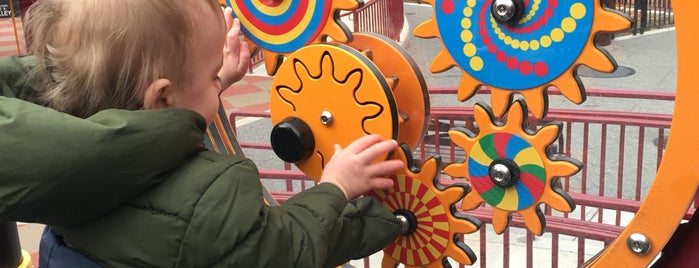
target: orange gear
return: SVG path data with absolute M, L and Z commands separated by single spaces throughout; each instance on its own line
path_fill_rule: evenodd
M 545 126 L 535 133 L 529 133 L 525 124 L 526 106 L 524 101 L 518 100 L 508 110 L 506 123 L 502 124 L 494 120 L 494 115 L 487 105 L 480 103 L 475 105 L 474 116 L 479 129 L 478 135 L 474 135 L 465 128 L 455 128 L 449 131 L 449 135 L 455 145 L 464 149 L 468 158 L 462 163 L 452 163 L 445 167 L 445 173 L 453 177 L 466 178 L 473 188 L 464 198 L 461 207 L 465 210 L 475 209 L 484 202 L 493 207 L 492 221 L 495 232 L 500 234 L 507 228 L 512 213 L 520 213 L 528 229 L 537 235 L 542 235 L 545 225 L 545 219 L 539 207 L 539 203 L 545 203 L 560 211 L 571 212 L 575 207 L 573 200 L 561 189 L 553 188 L 551 183 L 554 178 L 570 176 L 578 172 L 582 164 L 574 159 L 564 158 L 551 159 L 546 152 L 546 148 L 560 135 L 560 125 L 552 124 Z
M 331 1 L 317 0 L 298 1 L 294 0 L 226 0 L 227 5 L 233 8 L 233 16 L 240 20 L 243 32 L 251 45 L 251 51 L 261 50 L 264 55 L 266 68 L 269 75 L 274 75 L 285 56 L 308 45 L 324 42 L 329 37 L 337 42 L 344 43 L 352 40 L 352 32 L 339 20 L 339 11 L 357 9 L 363 5 L 363 1 L 351 0 L 335 0 Z
M 394 139 L 415 148 L 426 132 L 427 117 L 429 113 L 429 101 L 426 85 L 418 67 L 394 41 L 371 34 L 359 33 L 349 45 L 330 43 L 317 44 L 305 47 L 291 54 L 281 66 L 273 82 L 270 98 L 271 116 L 274 127 L 271 134 L 272 146 L 278 157 L 295 165 L 312 179 L 319 180 L 323 168 L 334 152 L 334 144 L 345 146 L 362 136 L 369 134 L 378 134 L 387 139 Z
M 416 27 L 414 33 L 417 37 L 441 39 L 443 47 L 434 60 L 429 70 L 437 74 L 457 65 L 462 71 L 462 79 L 458 88 L 458 99 L 463 102 L 473 96 L 481 85 L 485 85 L 492 91 L 491 102 L 495 115 L 500 116 L 510 104 L 515 93 L 522 94 L 528 103 L 532 113 L 538 118 L 544 117 L 548 108 L 547 87 L 556 86 L 566 98 L 578 105 L 585 100 L 584 89 L 575 71 L 578 66 L 583 64 L 601 72 L 613 72 L 617 66 L 604 50 L 595 46 L 594 39 L 597 33 L 604 31 L 618 31 L 630 28 L 631 22 L 627 16 L 602 8 L 599 0 L 578 0 L 570 1 L 548 0 L 527 0 L 528 5 L 515 8 L 521 19 L 512 18 L 512 24 L 499 23 L 495 16 L 491 16 L 494 0 L 478 1 L 424 0 L 434 7 L 434 17 Z M 513 3 L 518 1 L 508 0 Z
M 385 247 L 382 268 L 392 268 L 401 263 L 410 268 L 425 267 L 444 267 L 450 257 L 461 264 L 471 264 L 476 260 L 476 256 L 471 249 L 460 240 L 459 234 L 466 234 L 475 232 L 480 228 L 481 222 L 475 218 L 456 212 L 455 203 L 461 199 L 468 190 L 468 185 L 462 184 L 455 184 L 447 188 L 439 184 L 438 180 L 440 160 L 437 156 L 426 160 L 421 169 L 413 168 L 413 161 L 409 147 L 404 144 L 397 151 L 397 158 L 403 160 L 406 164 L 404 171 L 391 177 L 394 181 L 394 185 L 391 189 L 373 191 L 369 194 L 376 198 L 394 212 L 405 223 L 402 235 L 394 242 Z

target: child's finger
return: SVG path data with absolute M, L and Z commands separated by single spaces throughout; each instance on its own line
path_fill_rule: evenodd
M 373 189 L 386 189 L 392 187 L 393 187 L 394 182 L 392 179 L 381 177 L 375 177 L 377 178 L 372 178 L 369 183 L 369 186 Z
M 390 152 L 395 149 L 398 145 L 395 140 L 386 140 L 376 143 L 370 146 L 363 151 L 358 154 L 361 158 L 367 162 L 371 162 L 376 158 L 382 155 Z
M 338 144 L 334 144 L 333 146 L 334 150 L 333 155 L 332 154 L 331 159 L 335 157 L 341 153 L 344 149 L 339 145 Z
M 239 56 L 240 54 L 241 58 L 250 58 L 251 55 L 247 41 L 243 41 L 245 40 L 241 41 L 240 42 L 240 51 L 241 49 Z
M 233 19 L 233 24 L 232 22 L 231 28 L 228 33 L 231 38 L 234 38 L 239 42 L 244 40 L 244 36 L 240 23 L 240 21 L 236 18 L 237 19 Z
M 240 27 L 240 23 L 238 19 L 233 19 L 232 22 L 231 26 L 229 29 L 227 33 L 227 37 L 229 40 L 230 41 L 240 41 L 241 30 Z
M 237 55 L 241 54 L 241 42 L 245 42 L 240 38 L 240 25 L 238 19 L 233 19 L 233 21 L 232 28 L 228 31 L 227 36 L 226 46 L 229 50 L 232 55 Z
M 240 45 L 239 58 L 239 64 L 243 69 L 247 69 L 250 63 L 250 53 L 247 42 L 245 41 L 241 41 Z
M 367 169 L 368 174 L 372 174 L 372 176 L 378 176 L 388 174 L 393 174 L 401 170 L 404 165 L 403 161 L 397 160 L 389 160 L 370 165 Z
M 230 30 L 232 26 L 233 22 L 232 9 L 233 8 L 227 7 L 224 10 L 224 15 L 226 27 L 227 30 Z
M 237 55 L 239 54 L 240 44 L 241 40 L 239 38 L 237 33 L 233 30 L 232 30 L 228 32 L 227 37 L 227 41 L 226 39 L 228 49 L 234 54 L 232 55 Z
M 351 153 L 357 154 L 365 150 L 374 144 L 381 142 L 384 138 L 379 135 L 375 134 L 370 134 L 372 135 L 367 135 L 360 138 L 356 140 L 350 144 L 345 148 L 345 150 Z
M 240 23 L 239 19 L 235 18 L 232 21 L 231 28 L 230 28 L 232 32 L 233 32 L 237 35 L 240 35 L 241 30 Z

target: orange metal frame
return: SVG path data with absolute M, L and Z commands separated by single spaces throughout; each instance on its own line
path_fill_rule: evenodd
M 696 103 L 699 98 L 699 91 L 696 90 L 699 55 L 695 48 L 699 46 L 698 33 L 699 18 L 690 12 L 699 8 L 699 2 L 688 0 L 678 0 L 673 2 L 676 21 L 678 76 L 676 93 L 675 110 L 671 127 L 672 136 L 668 141 L 665 154 L 655 180 L 635 217 L 616 240 L 590 265 L 594 267 L 641 267 L 649 265 L 667 243 L 683 218 L 695 195 L 699 182 L 699 157 L 694 157 L 699 150 L 699 141 L 696 137 L 699 108 Z M 627 245 L 627 240 L 634 233 L 644 234 L 651 243 L 650 251 L 642 255 L 632 252 Z

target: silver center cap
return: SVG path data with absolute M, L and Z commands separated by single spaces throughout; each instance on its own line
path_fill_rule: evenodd
M 410 227 L 408 219 L 403 215 L 396 215 L 396 217 L 401 223 L 401 234 L 407 234 L 409 231 Z
M 491 167 L 489 174 L 493 182 L 499 185 L 506 185 L 510 183 L 512 179 L 512 175 L 510 170 L 506 165 L 502 164 L 496 164 Z
M 508 21 L 515 15 L 516 9 L 514 2 L 511 0 L 495 0 L 494 4 L 493 5 L 495 8 L 495 14 L 497 14 L 498 18 L 495 18 L 504 21 Z

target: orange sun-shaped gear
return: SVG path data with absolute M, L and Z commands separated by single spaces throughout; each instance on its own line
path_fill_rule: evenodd
M 458 100 L 464 101 L 472 97 L 480 86 L 486 85 L 492 91 L 491 102 L 496 116 L 502 115 L 511 102 L 515 93 L 521 94 L 529 104 L 532 114 L 538 118 L 544 117 L 548 108 L 547 87 L 556 86 L 565 97 L 578 105 L 586 99 L 583 86 L 576 73 L 576 68 L 582 64 L 601 72 L 613 72 L 617 66 L 613 59 L 602 49 L 596 46 L 594 40 L 597 33 L 605 31 L 612 32 L 630 28 L 631 24 L 629 17 L 602 7 L 599 0 L 573 0 L 569 1 L 551 0 L 468 0 L 464 1 L 448 0 L 422 0 L 434 7 L 434 17 L 417 26 L 413 33 L 420 38 L 440 38 L 444 47 L 436 56 L 430 68 L 433 73 L 443 72 L 456 65 L 462 69 L 462 79 L 458 87 Z M 510 17 L 510 21 L 503 20 Z
M 560 124 L 550 124 L 543 127 L 535 133 L 530 133 L 526 124 L 526 104 L 521 100 L 516 100 L 507 112 L 506 123 L 502 124 L 494 119 L 494 114 L 486 104 L 477 103 L 474 110 L 474 116 L 480 132 L 476 135 L 464 128 L 454 128 L 448 132 L 453 143 L 466 151 L 467 159 L 462 163 L 452 163 L 445 167 L 444 172 L 453 177 L 465 178 L 470 182 L 472 189 L 463 199 L 462 210 L 472 210 L 485 202 L 493 207 L 492 221 L 495 232 L 501 234 L 509 224 L 512 213 L 519 213 L 523 218 L 527 228 L 537 235 L 542 235 L 545 225 L 545 219 L 539 207 L 542 202 L 557 210 L 564 212 L 571 212 L 575 206 L 574 202 L 562 189 L 552 186 L 552 180 L 561 177 L 572 176 L 580 170 L 582 164 L 574 159 L 548 155 L 546 149 L 560 134 Z
M 261 50 L 264 55 L 266 68 L 269 75 L 274 75 L 282 61 L 284 56 L 301 48 L 308 45 L 323 42 L 329 37 L 337 42 L 346 43 L 351 40 L 351 32 L 339 19 L 339 10 L 353 10 L 363 6 L 363 1 L 357 0 L 226 0 L 226 4 L 232 7 L 234 16 L 240 20 L 245 35 L 251 44 L 251 51 Z
M 391 87 L 372 62 L 359 52 L 345 45 L 324 43 L 306 47 L 291 54 L 280 68 L 279 73 L 274 79 L 270 96 L 271 117 L 274 127 L 271 134 L 272 147 L 281 159 L 295 164 L 302 171 L 312 179 L 319 180 L 323 168 L 334 152 L 334 144 L 346 146 L 356 139 L 368 134 L 378 134 L 387 139 L 396 139 L 399 125 L 396 106 Z
M 402 234 L 399 238 L 384 249 L 382 268 L 392 268 L 402 263 L 407 267 L 450 267 L 447 260 L 450 258 L 462 264 L 471 264 L 476 260 L 476 256 L 473 252 L 460 238 L 461 234 L 473 233 L 480 228 L 481 222 L 473 217 L 456 212 L 455 204 L 468 192 L 468 184 L 455 184 L 449 187 L 439 184 L 438 180 L 440 161 L 439 157 L 434 157 L 427 160 L 420 169 L 412 166 L 413 160 L 407 145 L 402 144 L 397 151 L 397 158 L 405 161 L 406 167 L 402 173 L 391 176 L 394 180 L 394 185 L 391 189 L 373 191 L 369 194 L 376 198 L 394 212 L 404 223 Z

